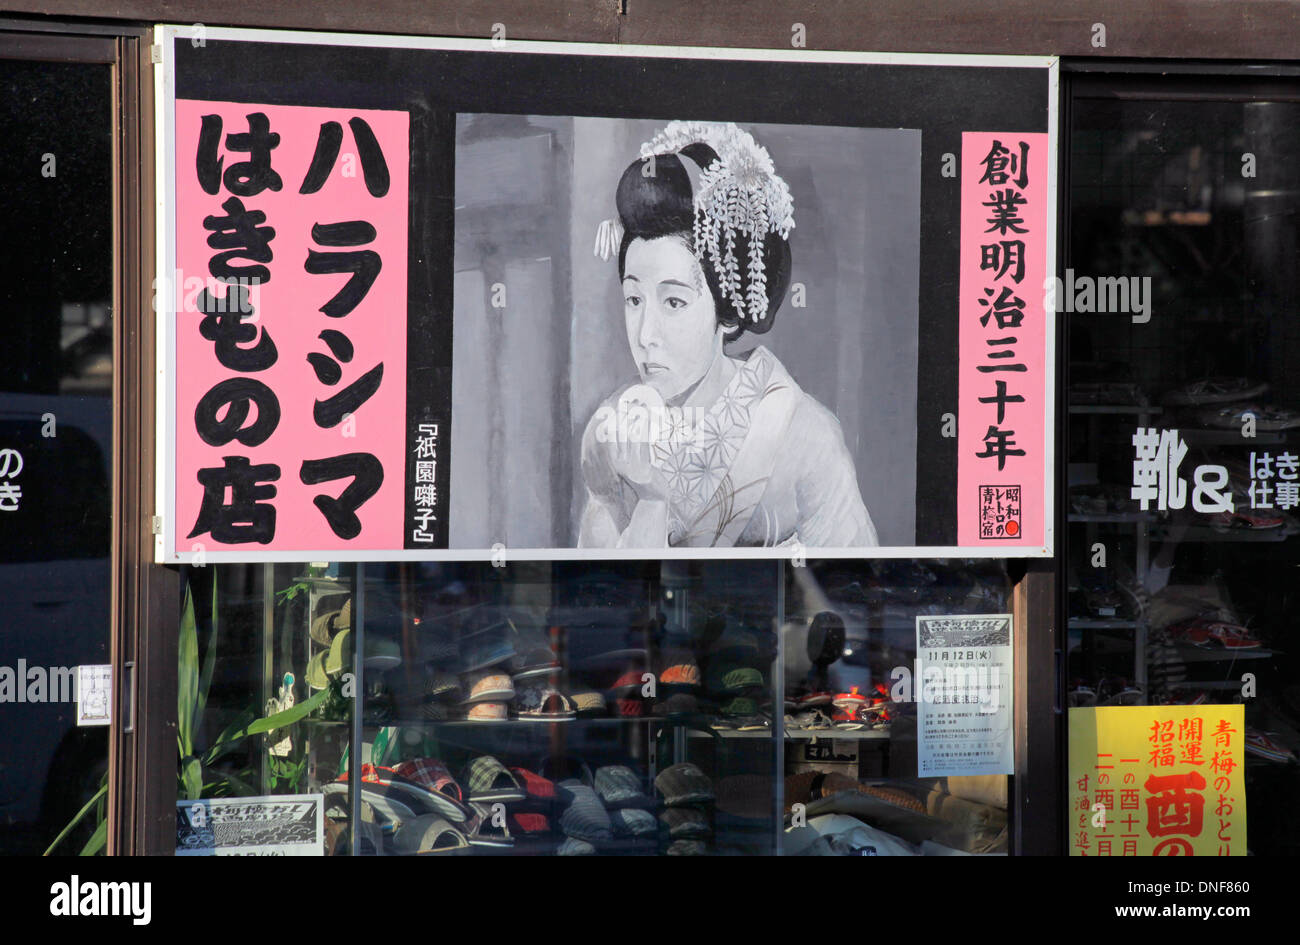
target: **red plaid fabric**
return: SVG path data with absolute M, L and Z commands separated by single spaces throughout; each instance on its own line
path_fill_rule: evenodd
M 395 769 L 366 763 L 362 765 L 362 782 L 382 783 L 391 781 L 396 774 Z M 349 772 L 343 772 L 337 780 L 345 782 L 349 780 Z
M 631 717 L 638 717 L 643 715 L 643 701 L 639 698 L 626 698 L 617 700 L 617 709 L 620 716 Z
M 638 669 L 625 671 L 614 683 L 612 688 L 617 689 L 634 686 L 638 687 L 642 685 L 643 681 L 643 671 Z
M 440 760 L 429 758 L 422 758 L 402 762 L 393 769 L 395 774 L 437 792 L 445 793 L 459 801 L 464 801 L 462 790 L 451 774 L 449 770 Z
M 521 832 L 530 833 L 547 832 L 550 828 L 549 822 L 544 815 L 536 813 L 513 813 L 510 820 Z
M 530 797 L 550 799 L 556 796 L 556 789 L 554 783 L 539 775 L 518 767 L 508 769 L 515 775 Z

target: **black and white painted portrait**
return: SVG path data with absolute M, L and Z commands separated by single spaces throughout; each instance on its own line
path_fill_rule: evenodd
M 581 548 L 794 547 L 848 549 L 912 544 L 915 533 L 917 341 L 920 133 L 913 130 L 532 116 L 461 115 L 457 124 L 453 384 L 450 547 Z

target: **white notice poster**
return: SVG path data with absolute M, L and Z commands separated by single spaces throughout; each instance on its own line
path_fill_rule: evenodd
M 322 856 L 324 848 L 323 794 L 202 799 L 177 802 L 177 837 L 175 854 L 179 856 Z
M 1014 752 L 1012 722 L 1012 616 L 1008 614 L 917 616 L 917 662 L 915 679 L 918 690 L 918 777 L 1014 773 Z

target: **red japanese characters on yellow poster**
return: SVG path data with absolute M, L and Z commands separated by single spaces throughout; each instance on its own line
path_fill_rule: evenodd
M 1085 856 L 1203 855 L 1246 855 L 1247 828 L 1244 771 L 1244 711 L 1241 705 L 1177 705 L 1076 708 L 1069 709 L 1069 759 L 1068 824 L 1071 855 Z

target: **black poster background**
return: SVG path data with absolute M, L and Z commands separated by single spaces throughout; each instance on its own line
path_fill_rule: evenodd
M 1048 131 L 1048 71 L 1024 68 L 681 59 L 512 52 L 519 44 L 479 52 L 255 42 L 207 39 L 203 47 L 175 38 L 175 93 L 177 98 L 339 108 L 403 109 L 410 115 L 410 163 L 406 513 L 406 548 L 430 549 L 411 542 L 414 466 L 409 440 L 418 422 L 439 422 L 438 492 L 440 503 L 434 548 L 447 548 L 450 486 L 455 134 L 457 112 L 697 120 L 920 129 L 922 133 L 919 326 L 917 425 L 916 546 L 957 545 L 957 439 L 941 436 L 941 415 L 957 411 L 957 387 L 960 179 L 940 174 L 944 153 L 960 155 L 962 131 L 1040 133 Z M 193 156 L 176 155 L 180 166 Z

